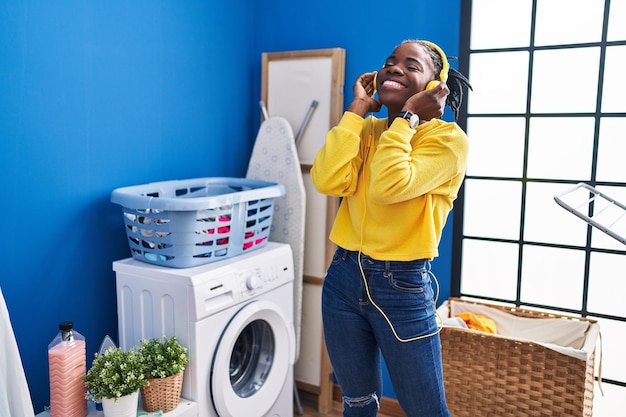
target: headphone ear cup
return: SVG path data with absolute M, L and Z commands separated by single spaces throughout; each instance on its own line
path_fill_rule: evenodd
M 425 89 L 428 90 L 437 87 L 440 83 L 442 81 L 436 80 L 431 80 L 427 85 Z

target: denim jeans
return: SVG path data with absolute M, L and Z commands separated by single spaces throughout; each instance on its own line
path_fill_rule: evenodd
M 367 283 L 366 288 L 359 265 L 359 253 L 338 248 L 326 274 L 322 294 L 322 311 L 325 341 L 335 376 L 344 397 L 344 417 L 376 417 L 382 390 L 380 351 L 384 359 L 399 403 L 408 417 L 446 417 L 450 415 L 446 405 L 442 373 L 441 348 L 430 277 L 428 259 L 404 262 L 375 260 L 361 253 L 360 260 Z M 376 305 L 383 311 L 384 315 L 369 300 L 367 289 Z

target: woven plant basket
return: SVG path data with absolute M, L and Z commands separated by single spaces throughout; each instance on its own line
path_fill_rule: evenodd
M 444 327 L 441 332 L 442 355 L 444 380 L 447 403 L 453 417 L 499 416 L 516 417 L 533 417 L 566 416 L 592 417 L 595 349 L 586 361 L 563 354 L 536 343 L 462 328 Z M 457 302 L 485 305 L 518 316 L 532 318 L 561 318 L 596 323 L 592 320 L 531 311 L 519 308 L 506 307 L 450 298 L 448 303 Z
M 184 373 L 182 371 L 178 374 L 163 378 L 157 378 L 149 379 L 150 384 L 141 388 L 142 403 L 144 411 L 151 412 L 160 410 L 164 413 L 174 410 L 179 405 L 182 387 Z

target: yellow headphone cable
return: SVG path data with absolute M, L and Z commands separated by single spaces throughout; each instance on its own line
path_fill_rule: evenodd
M 360 238 L 360 242 L 358 256 L 358 261 L 359 267 L 366 292 L 369 301 L 380 313 L 384 317 L 396 339 L 400 342 L 405 343 L 414 341 L 437 335 L 442 330 L 442 320 L 436 308 L 440 290 L 438 281 L 433 272 L 428 268 L 427 273 L 432 277 L 436 287 L 436 290 L 433 302 L 433 306 L 438 325 L 436 331 L 431 333 L 404 339 L 398 335 L 391 321 L 379 305 L 372 298 L 361 261 L 363 241 L 363 233 L 365 220 L 367 212 L 367 187 L 365 181 L 365 167 L 369 153 L 370 146 L 373 139 L 373 122 L 374 117 L 370 115 L 368 138 L 365 149 L 361 168 L 362 178 L 362 186 L 364 187 L 363 200 L 364 211 L 361 223 Z

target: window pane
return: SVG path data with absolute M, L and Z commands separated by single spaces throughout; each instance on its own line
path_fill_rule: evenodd
M 527 183 L 527 194 L 525 211 L 524 240 L 534 242 L 542 242 L 583 246 L 586 242 L 587 223 L 572 214 L 557 204 L 554 199 L 554 195 L 559 194 L 570 188 L 562 184 L 546 183 Z
M 609 41 L 626 40 L 626 0 L 612 0 L 610 6 L 610 13 L 607 40 Z
M 626 170 L 624 167 L 624 163 L 626 156 L 626 118 L 608 118 L 606 117 L 601 119 L 600 126 L 597 165 L 597 179 L 601 181 L 626 182 Z
M 596 107 L 599 58 L 600 49 L 596 47 L 535 51 L 534 61 L 531 110 L 535 113 L 576 112 L 595 112 Z
M 514 2 L 504 2 L 500 0 L 473 0 L 472 5 L 472 19 L 476 22 L 489 22 L 489 24 L 472 25 L 470 49 L 489 49 L 494 48 L 528 46 L 530 41 L 530 26 L 532 6 L 532 0 L 518 0 Z
M 598 253 L 592 253 L 590 264 L 590 275 L 588 301 L 588 310 L 593 313 L 617 316 L 626 316 L 626 303 L 624 303 L 624 294 L 626 294 L 626 256 L 618 254 Z
M 503 181 L 467 179 L 465 183 L 464 234 L 471 236 L 510 239 L 518 240 L 519 236 L 520 210 L 521 204 L 521 182 Z
M 533 118 L 530 120 L 529 139 L 528 175 L 531 178 L 587 180 L 591 178 L 591 168 L 593 156 L 594 129 L 595 123 L 594 118 Z
M 626 92 L 623 72 L 626 67 L 626 0 L 522 0 L 511 2 L 496 0 L 472 0 L 470 32 L 460 36 L 470 36 L 469 67 L 468 75 L 475 89 L 467 97 L 468 108 L 467 129 L 470 145 L 464 200 L 463 234 L 454 237 L 462 240 L 461 291 L 463 295 L 509 300 L 520 297 L 519 302 L 579 310 L 584 306 L 593 314 L 614 315 L 626 320 L 626 245 L 559 206 L 553 197 L 574 186 L 573 182 L 612 184 L 595 188 L 626 205 Z M 602 376 L 626 385 L 626 363 L 622 349 L 626 344 L 626 322 L 600 319 L 603 353 L 596 352 L 596 373 L 600 361 L 604 361 Z M 621 416 L 626 408 L 626 388 L 604 382 L 604 395 L 596 391 L 594 398 L 594 417 Z M 626 212 L 600 198 L 593 206 L 596 211 L 593 219 L 626 238 Z M 573 206 L 588 207 L 589 192 L 585 190 Z M 511 243 L 480 241 L 480 237 L 507 240 Z M 520 232 L 524 241 L 517 242 Z
M 626 213 L 617 205 L 607 209 L 603 212 L 595 215 L 594 219 L 612 232 L 626 239 Z M 592 230 L 592 247 L 597 248 L 621 250 L 626 250 L 626 246 L 621 241 L 616 239 L 599 229 L 594 227 Z M 626 205 L 626 187 L 613 187 L 597 186 L 596 189 L 602 193 L 623 205 Z M 605 206 L 608 204 L 605 200 Z
M 515 300 L 516 296 L 518 253 L 518 244 L 492 242 L 464 239 L 463 244 L 463 250 L 461 292 L 465 294 L 471 294 L 504 299 Z M 485 254 L 489 254 L 489 258 L 486 262 Z
M 499 53 L 490 53 L 472 54 L 470 58 L 470 66 L 469 75 L 473 90 L 468 96 L 468 113 L 525 113 L 526 106 L 528 71 L 528 52 L 501 52 Z
M 523 165 L 525 122 L 525 118 L 475 118 L 469 117 L 467 127 L 470 144 L 470 148 L 467 171 L 467 175 L 480 176 L 505 177 L 521 177 L 523 173 Z
M 582 291 L 585 257 L 585 251 L 525 245 L 523 251 L 522 268 L 521 303 L 534 303 L 572 309 L 581 309 Z
M 626 323 L 612 320 L 588 317 L 599 322 L 602 336 L 602 377 L 616 380 L 623 381 L 626 374 L 626 362 L 624 359 L 624 346 L 626 343 Z M 619 413 L 607 414 L 597 414 L 595 408 L 593 416 L 621 416 L 625 407 L 622 407 Z M 599 352 L 596 352 L 596 362 L 599 361 Z M 626 403 L 623 398 L 621 404 L 626 407 Z
M 536 46 L 596 42 L 601 40 L 604 9 L 604 0 L 537 0 L 537 8 L 535 42 Z
M 624 69 L 626 66 L 626 46 L 614 46 L 606 48 L 606 53 L 604 80 L 602 96 L 602 112 L 626 112 L 626 104 L 624 101 Z

